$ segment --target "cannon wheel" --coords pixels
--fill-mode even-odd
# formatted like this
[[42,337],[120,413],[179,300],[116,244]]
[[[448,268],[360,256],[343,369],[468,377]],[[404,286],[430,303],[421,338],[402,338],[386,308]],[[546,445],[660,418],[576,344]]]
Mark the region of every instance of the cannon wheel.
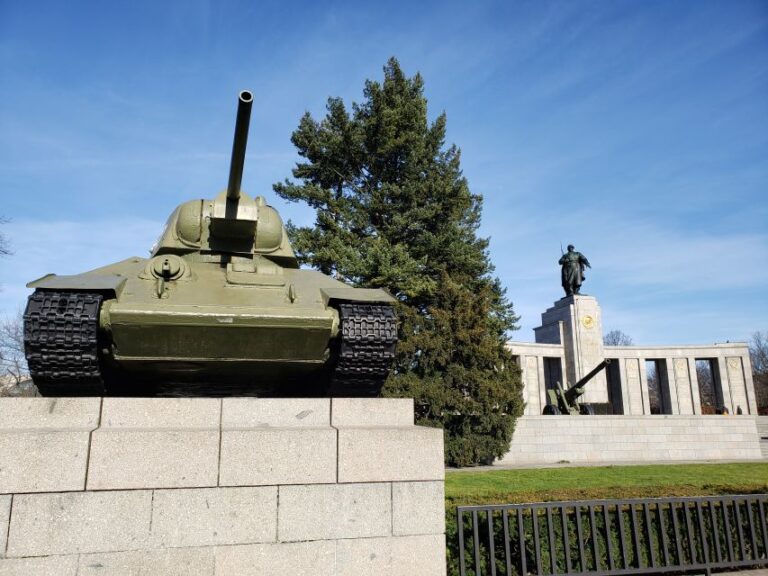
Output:
[[552,404],[546,404],[543,410],[543,415],[560,415],[561,413],[560,409],[556,406]]
[[582,415],[594,416],[595,412],[593,406],[589,404],[581,404],[579,407],[579,413]]

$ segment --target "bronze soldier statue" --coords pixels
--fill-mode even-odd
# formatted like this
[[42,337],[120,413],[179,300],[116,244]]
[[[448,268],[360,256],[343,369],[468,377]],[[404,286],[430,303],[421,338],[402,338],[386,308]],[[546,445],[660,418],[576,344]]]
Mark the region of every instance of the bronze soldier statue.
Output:
[[561,278],[562,286],[567,296],[576,295],[580,294],[580,288],[585,278],[584,273],[584,268],[591,268],[589,262],[585,256],[575,250],[573,245],[568,245],[567,249],[567,253],[563,254],[559,261],[561,267]]

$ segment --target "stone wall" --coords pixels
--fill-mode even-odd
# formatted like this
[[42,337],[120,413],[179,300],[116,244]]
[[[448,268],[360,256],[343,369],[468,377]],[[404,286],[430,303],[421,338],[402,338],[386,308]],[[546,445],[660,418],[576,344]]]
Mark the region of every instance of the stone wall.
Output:
[[414,426],[411,400],[301,399],[84,399],[0,398],[0,576],[233,575],[445,575],[443,431]]
[[758,460],[762,458],[756,418],[749,416],[654,416],[524,416],[518,420],[509,452],[498,462],[502,464],[552,464],[560,462],[583,463],[657,462],[725,460]]

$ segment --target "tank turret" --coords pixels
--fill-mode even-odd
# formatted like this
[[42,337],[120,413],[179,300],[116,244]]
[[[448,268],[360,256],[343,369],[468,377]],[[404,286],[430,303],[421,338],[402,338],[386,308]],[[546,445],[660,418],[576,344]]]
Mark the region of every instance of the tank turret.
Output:
[[377,396],[394,358],[397,330],[392,297],[383,290],[354,288],[313,270],[300,270],[280,216],[261,196],[251,197],[241,190],[253,94],[240,92],[227,188],[214,198],[187,201],[174,209],[148,259],[135,257],[74,276],[48,275],[27,285],[34,289],[25,311],[25,350],[32,377],[42,395],[72,396],[83,395],[289,395]]
[[193,200],[180,205],[170,217],[161,236],[152,251],[152,255],[175,254],[181,255],[199,252],[248,256],[261,255],[283,267],[298,268],[298,263],[291,247],[281,219],[276,210],[266,204],[264,197],[251,198],[241,190],[253,96],[251,92],[243,90],[239,95],[228,183],[227,188],[211,200]]

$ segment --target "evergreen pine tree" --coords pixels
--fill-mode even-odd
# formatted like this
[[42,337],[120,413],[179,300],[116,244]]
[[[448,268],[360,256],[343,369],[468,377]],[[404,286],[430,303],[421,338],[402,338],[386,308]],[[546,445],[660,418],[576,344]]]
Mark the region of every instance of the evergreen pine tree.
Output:
[[394,57],[384,67],[384,82],[366,81],[363,104],[352,104],[351,114],[339,98],[329,98],[325,117],[318,122],[306,113],[291,138],[303,159],[292,172],[300,184],[287,181],[274,185],[276,193],[287,200],[307,202],[317,213],[314,227],[287,226],[299,260],[355,286],[385,288],[397,298],[400,338],[394,369],[385,386],[385,395],[414,397],[418,424],[444,427],[447,464],[463,466],[490,462],[507,451],[516,419],[522,411],[520,374],[505,346],[508,331],[515,329],[516,317],[488,258],[488,240],[476,237],[481,215],[482,197],[471,192],[460,168],[460,151],[456,146],[445,147],[446,114],[429,123],[421,75],[407,78]]

